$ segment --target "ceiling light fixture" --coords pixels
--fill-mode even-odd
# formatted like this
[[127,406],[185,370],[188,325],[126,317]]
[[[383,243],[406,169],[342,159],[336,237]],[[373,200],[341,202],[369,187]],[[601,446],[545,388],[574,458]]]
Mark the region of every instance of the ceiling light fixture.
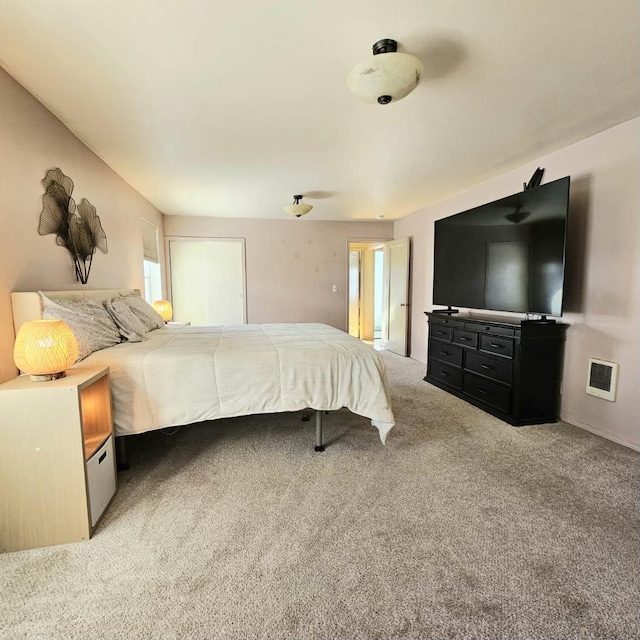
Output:
[[373,45],[373,57],[358,64],[352,69],[347,79],[349,89],[364,100],[373,104],[388,104],[402,99],[414,90],[419,84],[423,71],[423,66],[419,58],[403,53],[397,53],[397,41],[390,39],[381,39]]
[[284,211],[289,214],[294,216],[299,217],[308,213],[312,210],[313,206],[302,203],[299,201],[304,197],[301,195],[293,195],[294,200],[293,204],[284,207]]

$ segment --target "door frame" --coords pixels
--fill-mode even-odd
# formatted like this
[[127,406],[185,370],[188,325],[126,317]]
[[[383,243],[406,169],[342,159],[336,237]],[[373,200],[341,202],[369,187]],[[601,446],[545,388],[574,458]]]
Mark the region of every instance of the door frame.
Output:
[[168,300],[173,304],[170,241],[191,242],[204,242],[208,241],[225,242],[239,242],[241,246],[242,286],[243,306],[243,323],[248,324],[248,317],[246,265],[246,239],[242,237],[182,236],[173,235],[171,236],[165,236],[165,254],[167,270],[167,277],[166,284]]
[[[346,331],[348,334],[349,324],[349,261],[350,245],[353,243],[357,243],[378,244],[382,247],[388,242],[393,240],[395,238],[376,238],[354,237],[346,237],[345,258],[346,262],[344,288],[345,292],[344,298],[345,302],[345,323]],[[359,301],[361,306],[362,298],[362,286],[361,288]]]
[[[384,347],[387,348],[387,344],[390,340],[389,332],[390,322],[390,301],[391,261],[389,255],[389,244],[392,242],[407,241],[407,264],[405,309],[405,350],[404,357],[410,357],[411,350],[412,304],[412,289],[413,239],[410,235],[405,238],[395,238],[387,243],[384,248],[385,254],[384,271],[385,269],[384,284],[384,304],[385,326],[383,340]],[[399,352],[392,351],[394,354]]]

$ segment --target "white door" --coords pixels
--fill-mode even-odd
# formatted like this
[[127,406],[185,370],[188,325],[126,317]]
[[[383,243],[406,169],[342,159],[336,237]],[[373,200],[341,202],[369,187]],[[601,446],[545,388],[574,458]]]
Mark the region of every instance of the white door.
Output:
[[354,250],[349,251],[349,297],[348,316],[349,334],[357,338],[360,338],[360,251]]
[[169,239],[171,295],[175,322],[190,322],[195,325],[225,324],[236,325],[246,323],[244,239]]
[[409,281],[410,259],[410,238],[391,241],[385,244],[385,264],[387,265],[386,292],[385,298],[386,302],[387,335],[385,345],[385,349],[403,356],[408,356],[408,340],[410,315],[409,310]]

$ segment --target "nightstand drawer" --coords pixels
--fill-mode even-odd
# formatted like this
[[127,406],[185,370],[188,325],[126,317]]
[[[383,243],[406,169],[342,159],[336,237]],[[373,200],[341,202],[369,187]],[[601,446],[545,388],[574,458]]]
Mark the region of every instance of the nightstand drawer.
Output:
[[497,383],[482,379],[472,374],[465,373],[463,377],[463,391],[474,398],[508,414],[510,406],[510,389]]
[[507,384],[511,384],[512,376],[512,361],[508,360],[501,360],[497,358],[486,356],[477,352],[469,352],[466,357],[465,364],[466,369]]
[[511,358],[513,357],[514,349],[514,343],[513,339],[494,336],[492,335],[480,335],[480,350]]
[[104,511],[116,491],[116,481],[113,436],[109,437],[105,442],[86,463],[87,477],[87,482],[91,516],[91,526],[94,526]]
[[452,364],[453,366],[462,367],[462,358],[463,352],[460,347],[450,344],[446,345],[433,342],[430,346],[429,357]]
[[462,386],[462,373],[461,369],[430,359],[429,362],[429,370],[430,376],[445,384],[460,390]]

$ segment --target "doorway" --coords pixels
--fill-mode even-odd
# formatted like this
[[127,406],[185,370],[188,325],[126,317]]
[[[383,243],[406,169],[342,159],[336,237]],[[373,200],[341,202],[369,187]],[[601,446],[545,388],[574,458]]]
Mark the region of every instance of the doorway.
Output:
[[384,284],[384,243],[379,241],[374,242],[362,241],[349,241],[348,246],[349,257],[348,264],[348,322],[349,334],[375,346],[381,348],[383,335]]

